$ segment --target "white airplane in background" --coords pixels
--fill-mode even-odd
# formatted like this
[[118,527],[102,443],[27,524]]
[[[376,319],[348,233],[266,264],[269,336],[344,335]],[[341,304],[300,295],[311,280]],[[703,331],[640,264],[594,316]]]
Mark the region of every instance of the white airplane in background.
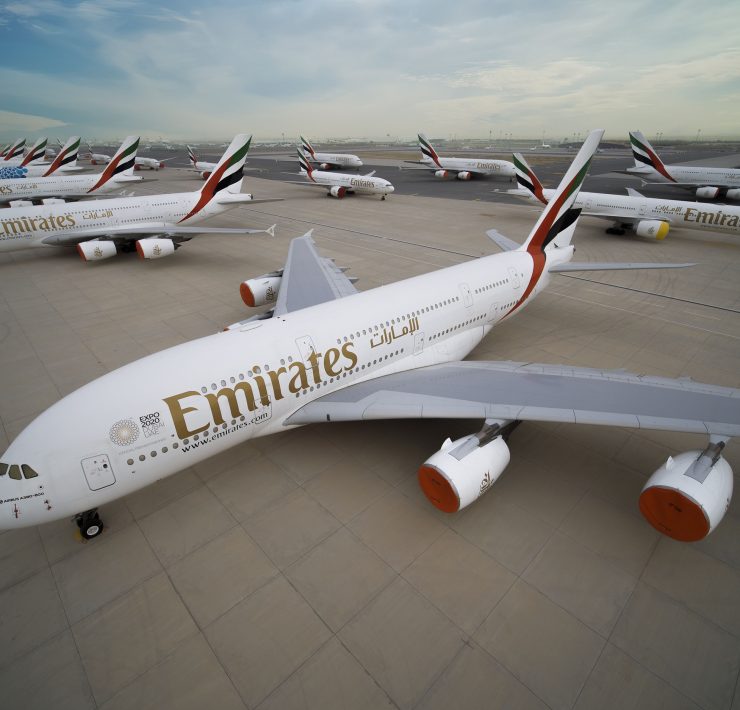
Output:
[[514,166],[509,161],[482,158],[478,159],[447,157],[440,157],[424,134],[420,133],[418,137],[419,145],[422,155],[422,161],[404,161],[408,163],[421,164],[434,172],[435,177],[443,179],[453,176],[461,180],[469,180],[473,177],[496,176],[511,178],[515,177]]
[[[740,235],[740,207],[654,198],[647,197],[633,189],[627,188],[627,196],[580,191],[574,207],[581,209],[583,214],[613,221],[615,225],[605,230],[610,234],[624,234],[626,229],[633,229],[637,235],[661,240],[666,237],[671,227],[682,227],[690,229]],[[515,153],[514,159],[519,187],[506,193],[525,197],[547,204],[556,191],[544,188],[532,169],[521,154]]]
[[346,153],[336,153],[316,152],[308,140],[300,135],[301,147],[303,152],[309,162],[319,163],[319,170],[327,170],[335,168],[350,168],[361,167],[363,164],[359,157],[355,155]]
[[383,200],[394,191],[394,186],[387,180],[375,177],[373,171],[365,175],[351,174],[315,170],[301,149],[297,148],[297,152],[301,174],[307,178],[307,183],[302,182],[297,184],[322,187],[327,190],[327,195],[340,199],[347,194],[379,194]]
[[49,164],[35,164],[23,166],[15,166],[3,167],[0,162],[0,185],[4,184],[4,181],[36,177],[47,177],[59,173],[74,172],[82,169],[77,165],[80,137],[72,136]]
[[707,199],[726,197],[730,199],[740,199],[740,169],[720,168],[680,165],[665,165],[645,137],[640,131],[631,131],[629,135],[635,164],[635,168],[628,168],[625,172],[642,178],[644,183],[669,184],[679,187],[695,189],[696,197]]
[[[165,163],[173,158],[168,158],[161,160],[148,157],[136,156],[134,166],[134,170],[148,169],[151,170],[158,170],[166,167]],[[88,145],[90,163],[93,165],[106,165],[111,162],[112,157],[106,154],[98,154],[92,153],[92,148]]]
[[484,420],[481,430],[456,441],[448,440],[419,468],[419,482],[426,496],[438,509],[451,513],[468,506],[490,488],[511,460],[506,436],[520,420],[567,422],[697,432],[709,436],[707,448],[671,456],[649,479],[640,496],[640,509],[658,530],[679,540],[700,540],[718,524],[729,506],[734,474],[721,453],[730,437],[740,435],[740,390],[704,385],[689,380],[636,376],[625,372],[532,363],[461,361],[497,323],[512,317],[530,302],[557,272],[671,266],[651,264],[581,264],[571,262],[575,249],[570,243],[580,213],[572,206],[603,131],[592,131],[522,246],[493,231],[488,234],[506,251],[359,293],[341,269],[316,251],[310,232],[292,241],[283,270],[243,283],[240,290],[257,305],[273,300],[273,312],[233,325],[225,331],[161,351],[106,374],[60,400],[29,424],[8,447],[0,462],[0,530],[24,527],[74,516],[84,538],[95,537],[104,527],[96,508],[255,437],[279,432],[295,425],[333,421],[416,418]]
[[188,153],[188,157],[192,167],[196,171],[200,173],[201,177],[205,180],[209,178],[216,166],[216,163],[198,160],[193,150],[190,146],[186,146]]
[[[237,206],[275,200],[254,200],[251,195],[241,193],[243,165],[252,137],[241,134],[234,138],[212,175],[200,191],[109,199],[86,202],[46,205],[39,207],[23,207],[6,211],[6,216],[0,212],[0,252],[38,247],[61,246],[75,246],[83,261],[97,261],[115,256],[120,251],[131,251],[135,248],[142,259],[155,259],[170,255],[183,243],[197,234],[210,233],[229,234],[274,233],[274,225],[268,230],[211,228],[194,226],[203,220]],[[119,153],[100,177],[101,181],[115,175],[127,165],[126,156]]]
[[66,198],[74,198],[95,196],[116,191],[133,182],[141,182],[143,178],[133,175],[135,154],[139,143],[139,137],[129,136],[124,141],[111,162],[101,174],[53,175],[46,177],[0,180],[0,202],[9,203],[12,208],[33,206],[32,200],[44,199],[44,204],[49,204],[62,202]]

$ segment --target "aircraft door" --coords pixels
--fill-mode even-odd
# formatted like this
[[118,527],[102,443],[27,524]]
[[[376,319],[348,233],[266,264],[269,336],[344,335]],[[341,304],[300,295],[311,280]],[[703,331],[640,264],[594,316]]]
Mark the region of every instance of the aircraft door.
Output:
[[425,337],[423,332],[416,332],[414,335],[414,343],[413,354],[417,355],[423,352],[424,347],[425,343]]
[[471,290],[467,283],[460,283],[459,286],[459,290],[461,294],[465,307],[472,307],[473,303],[473,298]]
[[116,481],[110,461],[109,457],[105,454],[100,454],[95,456],[89,457],[81,460],[82,470],[90,490],[96,491],[114,484]]
[[639,207],[639,215],[642,216],[646,215],[647,211],[647,204],[645,203],[641,203]]
[[520,282],[519,275],[515,267],[510,266],[508,270],[511,282],[514,288],[517,289],[520,287]]
[[301,358],[305,363],[309,363],[309,359],[312,353],[317,352],[312,338],[308,335],[298,337],[295,341],[301,356]]

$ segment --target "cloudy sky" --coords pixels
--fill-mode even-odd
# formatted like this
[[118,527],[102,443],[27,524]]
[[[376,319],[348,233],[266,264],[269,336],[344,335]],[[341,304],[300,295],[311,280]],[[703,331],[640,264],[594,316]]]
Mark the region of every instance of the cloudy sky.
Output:
[[222,139],[244,130],[259,138],[293,138],[300,132],[319,141],[328,137],[409,138],[422,129],[435,136],[499,137],[508,134],[556,140],[599,126],[607,128],[607,137],[622,139],[630,128],[673,136],[740,136],[740,1],[711,0],[699,5],[693,0],[625,0],[609,4],[577,0],[268,0],[153,2],[149,0],[0,0],[0,40],[2,44],[0,140],[26,135],[117,137],[134,132],[150,138]]

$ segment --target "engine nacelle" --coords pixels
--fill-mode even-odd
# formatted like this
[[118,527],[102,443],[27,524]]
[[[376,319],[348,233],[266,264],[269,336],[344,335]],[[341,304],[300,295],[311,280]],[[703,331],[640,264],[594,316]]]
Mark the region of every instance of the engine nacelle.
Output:
[[470,180],[472,177],[472,173],[468,171],[461,171],[457,173],[457,179],[462,180]]
[[202,179],[206,182],[211,175],[211,171],[204,171],[202,174]]
[[450,173],[446,170],[438,170],[434,172],[434,176],[437,178],[442,179],[447,179]]
[[640,220],[635,226],[635,232],[638,236],[654,238],[658,240],[664,239],[668,233],[671,225],[667,222],[660,220]]
[[141,259],[156,259],[171,255],[175,252],[175,244],[172,239],[162,238],[149,238],[136,241],[136,249]]
[[328,163],[320,163],[319,168],[319,169],[324,171],[329,170],[330,170],[332,166]]
[[96,261],[114,257],[117,253],[117,248],[114,242],[102,240],[85,241],[77,244],[77,251],[83,261]]
[[740,200],[740,188],[730,188],[732,189],[728,189],[726,195],[728,199],[736,200]]
[[8,204],[11,207],[17,208],[20,207],[28,207],[33,206],[33,201],[22,199],[17,200],[10,200]]
[[[418,479],[421,489],[433,505],[444,512],[452,513],[464,508],[476,500],[493,485],[510,461],[510,451],[502,437],[498,436],[483,446],[478,446],[479,441],[474,434],[455,441],[446,440],[439,451],[429,458],[418,470]],[[465,449],[472,449],[467,454]]]
[[720,189],[717,187],[706,186],[708,187],[700,187],[696,189],[696,195],[698,198],[711,199],[715,199],[719,195]]
[[139,171],[143,169],[143,167],[141,164],[137,163],[134,164],[134,169],[135,171]]
[[347,188],[342,186],[332,186],[329,191],[329,194],[333,197],[340,199],[344,197],[347,191]]
[[731,467],[723,457],[713,451],[711,443],[706,451],[689,451],[670,458],[649,478],[640,495],[639,506],[642,513],[651,525],[660,532],[678,541],[691,542],[703,539],[719,524],[729,506],[733,488],[733,475]]
[[65,204],[65,200],[61,198],[45,198],[41,200],[41,201],[43,205]]
[[240,286],[240,294],[243,301],[248,307],[258,307],[276,301],[282,280],[282,276],[268,275],[264,275],[254,279],[250,279],[243,282]]

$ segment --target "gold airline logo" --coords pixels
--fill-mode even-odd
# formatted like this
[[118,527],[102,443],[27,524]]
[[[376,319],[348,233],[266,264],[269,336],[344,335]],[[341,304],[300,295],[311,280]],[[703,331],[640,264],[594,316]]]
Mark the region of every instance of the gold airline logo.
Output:
[[52,214],[45,217],[32,217],[0,218],[0,238],[5,237],[13,238],[40,231],[47,231],[51,232],[75,226],[76,222],[75,218],[72,214],[68,214],[56,215]]
[[721,210],[709,211],[702,211],[695,208],[687,208],[684,217],[684,221],[710,225],[715,226],[722,226],[737,229],[740,222],[740,215],[735,214],[731,215],[725,213]]
[[[273,401],[279,401],[289,394],[296,394],[308,388],[322,384],[329,378],[334,378],[354,369],[358,362],[353,342],[348,342],[339,347],[326,349],[323,353],[312,350],[306,361],[294,361],[275,370],[263,371],[255,365],[249,378],[211,393],[202,393],[192,389],[163,399],[169,410],[179,439],[184,439],[206,431],[211,427],[225,424],[226,418],[235,419],[269,405]],[[227,409],[229,417],[224,417],[223,404]]]

